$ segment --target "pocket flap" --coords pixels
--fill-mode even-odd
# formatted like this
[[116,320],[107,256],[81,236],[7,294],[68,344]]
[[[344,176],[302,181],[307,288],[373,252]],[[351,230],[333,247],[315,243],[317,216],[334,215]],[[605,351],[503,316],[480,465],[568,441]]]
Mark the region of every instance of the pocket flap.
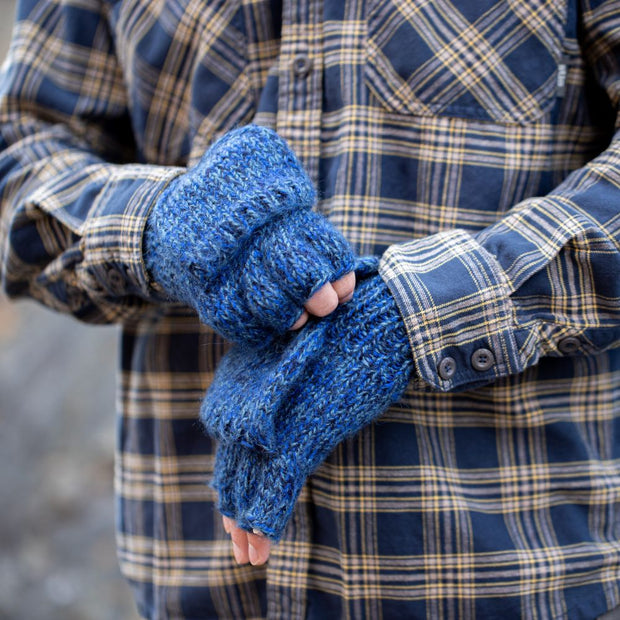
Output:
[[366,65],[366,82],[373,93],[390,111],[421,115],[446,115],[508,123],[526,123],[538,119],[552,105],[556,93],[558,64],[562,51],[566,3],[556,0],[468,0],[458,3],[441,0],[375,0],[368,16],[368,61]]

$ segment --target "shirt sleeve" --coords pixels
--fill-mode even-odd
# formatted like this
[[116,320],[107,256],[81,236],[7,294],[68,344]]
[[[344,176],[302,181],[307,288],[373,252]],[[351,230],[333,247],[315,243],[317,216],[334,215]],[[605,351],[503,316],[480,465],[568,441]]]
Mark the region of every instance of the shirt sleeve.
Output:
[[142,260],[142,234],[149,209],[171,179],[184,171],[180,168],[130,163],[137,160],[123,80],[102,3],[96,0],[22,0],[19,7],[10,50],[0,74],[0,243],[3,289],[9,297],[26,296],[90,322],[120,322],[142,312],[147,304],[161,297],[149,280]]
[[595,354],[620,345],[620,131],[620,24],[615,0],[589,2],[584,15],[584,50],[616,113],[616,131],[607,149],[584,167],[574,171],[549,195],[526,200],[513,207],[499,222],[475,234],[457,229],[389,247],[382,259],[379,271],[394,295],[406,325],[419,378],[433,388],[445,391],[470,389],[508,375],[521,372],[545,356]]

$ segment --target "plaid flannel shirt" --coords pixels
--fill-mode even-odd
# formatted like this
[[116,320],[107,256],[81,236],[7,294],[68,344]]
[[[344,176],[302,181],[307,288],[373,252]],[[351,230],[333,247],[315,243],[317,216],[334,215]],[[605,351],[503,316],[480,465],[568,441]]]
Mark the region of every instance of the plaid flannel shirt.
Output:
[[[119,322],[122,332],[116,488],[119,559],[144,615],[155,618],[593,618],[620,603],[620,319],[620,7],[615,0],[21,0],[10,53],[0,76],[0,170],[2,282],[9,296],[29,296],[87,322]],[[320,190],[319,208],[343,231],[359,254],[382,254],[381,273],[396,298],[409,334],[417,373],[402,400],[356,437],[340,445],[307,483],[286,534],[265,567],[235,566],[207,484],[213,466],[213,446],[196,424],[198,406],[226,344],[180,305],[162,303],[142,264],[142,234],[148,210],[171,178],[184,172],[222,132],[251,121],[272,126],[293,146]]]

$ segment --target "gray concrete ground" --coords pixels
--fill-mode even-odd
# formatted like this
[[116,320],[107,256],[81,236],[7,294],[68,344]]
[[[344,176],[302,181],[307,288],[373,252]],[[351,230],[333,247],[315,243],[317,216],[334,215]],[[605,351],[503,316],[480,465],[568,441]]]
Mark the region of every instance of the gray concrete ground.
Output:
[[[132,597],[117,567],[114,545],[114,510],[112,492],[114,436],[114,372],[118,333],[115,327],[91,327],[44,309],[31,302],[10,303],[0,299],[0,620],[132,620],[136,618]],[[13,0],[0,0],[0,58],[5,58],[14,10]]]

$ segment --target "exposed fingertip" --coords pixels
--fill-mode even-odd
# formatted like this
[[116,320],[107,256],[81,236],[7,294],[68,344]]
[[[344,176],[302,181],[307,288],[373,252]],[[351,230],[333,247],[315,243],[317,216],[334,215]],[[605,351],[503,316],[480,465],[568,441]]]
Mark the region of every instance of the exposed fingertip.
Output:
[[338,295],[330,283],[326,283],[309,299],[305,306],[309,313],[319,317],[325,317],[336,309],[339,303]]
[[297,330],[301,328],[308,320],[309,316],[307,311],[303,310],[302,314],[299,317],[295,322],[289,329],[292,330]]
[[249,555],[250,563],[255,566],[263,565],[268,561],[270,549],[268,548],[260,550],[250,544],[249,547]]
[[332,285],[338,296],[340,303],[344,303],[352,298],[356,283],[356,277],[355,272],[351,271],[332,283]]
[[248,534],[249,552],[249,556],[250,562],[254,565],[261,565],[268,561],[271,548],[271,542],[263,533],[256,529],[254,529],[252,534]]
[[235,559],[238,564],[247,564],[249,560],[248,553],[244,553],[238,545],[233,541],[232,544],[233,550],[233,554]]
[[249,560],[252,565],[256,565],[259,562],[260,558],[258,552],[254,546],[250,544],[249,545]]

